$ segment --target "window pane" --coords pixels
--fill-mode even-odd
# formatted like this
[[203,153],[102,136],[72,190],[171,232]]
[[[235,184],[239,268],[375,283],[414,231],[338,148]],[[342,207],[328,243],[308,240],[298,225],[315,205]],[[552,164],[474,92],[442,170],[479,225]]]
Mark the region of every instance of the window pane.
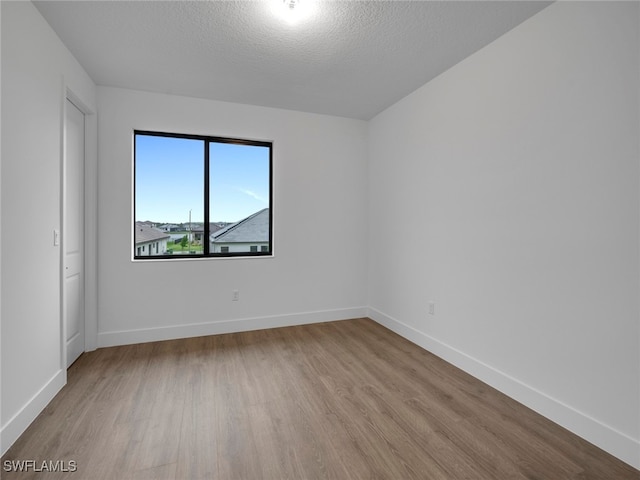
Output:
[[209,217],[211,222],[226,225],[210,235],[210,253],[269,253],[271,249],[270,242],[270,147],[264,146],[224,143],[210,143],[209,162],[210,190]]
[[135,153],[135,253],[149,256],[173,254],[202,254],[202,235],[204,223],[204,141],[201,140],[136,134]]

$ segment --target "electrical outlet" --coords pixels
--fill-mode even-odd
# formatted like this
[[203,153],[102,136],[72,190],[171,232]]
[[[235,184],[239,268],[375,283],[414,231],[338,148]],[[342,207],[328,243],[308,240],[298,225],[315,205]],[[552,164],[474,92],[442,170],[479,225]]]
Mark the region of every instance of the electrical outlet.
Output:
[[233,290],[232,295],[232,301],[239,301],[239,290]]
[[428,313],[431,315],[435,315],[435,304],[433,301],[429,301],[431,302],[428,302]]

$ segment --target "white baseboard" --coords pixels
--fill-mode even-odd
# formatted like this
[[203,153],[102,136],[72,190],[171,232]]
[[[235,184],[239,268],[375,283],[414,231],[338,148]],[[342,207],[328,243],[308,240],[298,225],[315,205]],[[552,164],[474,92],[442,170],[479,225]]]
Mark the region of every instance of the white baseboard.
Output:
[[66,383],[66,370],[59,370],[16,414],[3,425],[0,434],[0,447],[1,455],[4,455],[11,446],[17,440],[33,421],[44,409]]
[[308,324],[347,319],[366,317],[368,312],[367,307],[355,307],[351,308],[278,315],[231,320],[162,327],[144,329],[98,333],[98,348],[150,342],[219,334],[231,333]]
[[579,436],[637,469],[640,469],[640,441],[632,438],[608,426],[512,377],[402,322],[370,307],[368,316],[373,320],[473,376]]

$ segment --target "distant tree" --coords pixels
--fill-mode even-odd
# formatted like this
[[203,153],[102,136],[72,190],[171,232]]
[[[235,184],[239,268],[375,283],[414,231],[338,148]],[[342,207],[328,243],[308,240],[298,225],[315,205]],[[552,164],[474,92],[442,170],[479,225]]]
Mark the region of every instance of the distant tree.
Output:
[[188,243],[188,240],[187,235],[184,235],[182,238],[181,242],[180,244],[183,250],[185,249]]

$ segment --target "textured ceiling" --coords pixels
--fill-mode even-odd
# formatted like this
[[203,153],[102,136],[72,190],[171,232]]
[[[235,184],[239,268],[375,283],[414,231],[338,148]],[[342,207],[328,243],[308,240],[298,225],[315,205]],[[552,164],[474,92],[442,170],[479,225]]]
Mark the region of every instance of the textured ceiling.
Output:
[[33,2],[38,9],[97,84],[357,118],[369,119],[425,83],[547,6],[550,2],[526,1],[327,1],[299,0],[313,7],[315,13],[293,25],[272,12],[283,0],[245,1],[48,1]]

